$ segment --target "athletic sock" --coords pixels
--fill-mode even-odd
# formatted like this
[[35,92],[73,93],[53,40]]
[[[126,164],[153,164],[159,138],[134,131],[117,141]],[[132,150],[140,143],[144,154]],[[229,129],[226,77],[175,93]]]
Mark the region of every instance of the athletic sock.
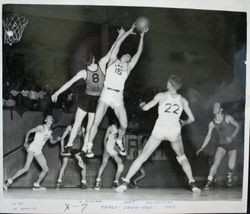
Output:
[[40,187],[40,184],[38,183],[34,183],[34,187]]
[[122,181],[128,183],[130,183],[130,180],[128,179],[122,178]]
[[60,183],[62,182],[62,179],[58,179],[57,182]]
[[228,176],[232,176],[233,172],[233,170],[229,169],[228,172]]
[[194,184],[195,180],[194,179],[190,179],[189,181],[189,185],[192,181]]
[[14,181],[10,178],[7,180],[8,184],[12,184],[13,182]]
[[80,182],[86,184],[87,183],[86,180],[83,180]]
[[210,181],[214,180],[213,179],[213,176],[208,176],[207,180]]

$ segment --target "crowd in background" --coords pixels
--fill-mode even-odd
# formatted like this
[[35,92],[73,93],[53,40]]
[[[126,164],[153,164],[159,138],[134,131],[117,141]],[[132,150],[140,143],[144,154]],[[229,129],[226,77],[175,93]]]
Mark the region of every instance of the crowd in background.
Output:
[[[51,103],[51,96],[55,90],[51,90],[48,85],[41,87],[37,85],[35,80],[31,78],[27,78],[23,79],[17,77],[16,80],[12,80],[6,79],[3,85],[3,107],[5,108],[18,109],[16,110],[22,109],[22,111],[40,111],[44,112],[49,109],[55,108],[59,108],[66,112],[74,112],[77,107],[77,101],[79,94],[83,93],[83,90],[85,90],[85,86],[82,84],[74,86],[71,90],[67,90],[66,92],[59,96],[57,103]],[[153,88],[145,89],[134,87],[127,87],[131,89],[124,90],[124,99],[129,121],[129,128],[133,130],[139,129],[139,123],[141,123],[138,118],[144,118],[143,113],[139,107],[140,102],[144,101],[148,101],[152,99],[161,89],[157,88]],[[146,118],[152,117],[152,114],[148,114]]]

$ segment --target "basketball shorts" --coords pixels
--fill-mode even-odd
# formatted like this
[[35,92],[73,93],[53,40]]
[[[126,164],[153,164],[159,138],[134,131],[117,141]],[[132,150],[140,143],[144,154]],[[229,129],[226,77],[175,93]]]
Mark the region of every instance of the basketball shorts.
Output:
[[34,156],[41,154],[42,154],[42,148],[44,148],[40,145],[36,143],[31,143],[29,146],[27,151],[30,152],[34,152]]
[[123,91],[115,90],[117,89],[107,88],[106,87],[104,88],[103,89],[99,100],[103,102],[112,108],[122,106],[124,104],[123,101]]
[[94,113],[96,112],[97,103],[98,103],[99,96],[95,96],[86,94],[83,94],[78,97],[78,102],[77,102],[79,109],[80,107],[83,111],[87,112]]
[[218,148],[219,147],[223,148],[226,152],[234,150],[237,150],[238,148],[238,143],[235,141],[234,141],[229,144],[218,144]]
[[181,130],[180,126],[174,127],[166,127],[161,125],[156,122],[156,123],[153,130],[151,135],[158,139],[162,141],[165,140],[167,140],[171,142],[174,142],[181,139]]

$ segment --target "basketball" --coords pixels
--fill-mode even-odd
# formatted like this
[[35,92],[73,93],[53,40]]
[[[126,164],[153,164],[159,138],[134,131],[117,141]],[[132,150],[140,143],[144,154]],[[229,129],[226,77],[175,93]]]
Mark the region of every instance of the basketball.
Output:
[[141,31],[145,28],[149,28],[150,24],[150,22],[148,18],[144,17],[139,17],[138,19],[137,17],[136,24],[135,22],[137,30],[140,31]]

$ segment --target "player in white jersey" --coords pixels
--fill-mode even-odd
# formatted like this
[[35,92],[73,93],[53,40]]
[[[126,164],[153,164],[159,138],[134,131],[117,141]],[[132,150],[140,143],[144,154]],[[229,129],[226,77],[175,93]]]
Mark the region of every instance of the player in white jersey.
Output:
[[[7,180],[4,186],[4,190],[7,190],[9,186],[13,183],[13,181],[28,171],[33,160],[34,157],[38,163],[42,169],[42,170],[38,178],[35,182],[33,186],[33,190],[46,190],[46,188],[40,186],[40,182],[43,180],[47,173],[49,169],[48,168],[46,160],[42,152],[44,145],[48,140],[53,144],[54,144],[61,139],[59,138],[58,137],[55,141],[52,137],[52,133],[51,128],[53,121],[53,117],[50,115],[48,115],[45,120],[45,124],[44,125],[40,125],[28,131],[26,135],[25,140],[24,146],[27,151],[27,155],[24,167],[16,172],[14,176],[13,176]],[[29,137],[31,133],[35,133],[34,140],[28,146],[28,143]]]
[[98,127],[104,116],[109,106],[113,109],[118,119],[120,124],[118,136],[116,143],[117,146],[121,155],[126,155],[126,152],[123,146],[122,141],[123,137],[125,134],[127,126],[127,116],[126,111],[123,100],[123,92],[125,83],[131,71],[137,63],[142,53],[143,49],[143,45],[144,35],[148,30],[148,28],[142,29],[139,45],[136,54],[132,57],[128,54],[123,55],[119,60],[117,57],[121,44],[129,35],[134,34],[135,23],[133,26],[118,39],[113,48],[110,55],[110,60],[109,60],[104,83],[104,87],[101,94],[98,104],[94,121],[90,130],[89,136],[88,153],[92,154],[92,150],[93,141],[98,129]]
[[102,163],[99,169],[97,178],[96,179],[96,184],[95,189],[98,190],[101,188],[101,177],[104,170],[107,164],[110,157],[112,157],[116,163],[117,165],[117,169],[115,177],[115,179],[113,182],[113,187],[117,187],[119,184],[119,180],[122,172],[124,168],[123,162],[121,157],[120,157],[118,152],[115,146],[115,144],[118,134],[118,126],[115,122],[114,124],[110,125],[107,130],[105,135],[104,142],[104,151],[103,156]]
[[[94,56],[90,57],[90,63],[88,63],[87,68],[78,72],[74,77],[67,82],[58,90],[51,96],[52,101],[56,103],[58,96],[70,87],[77,81],[81,79],[84,79],[86,83],[86,89],[84,93],[78,99],[78,107],[75,115],[75,119],[74,124],[72,130],[70,134],[69,140],[65,148],[64,156],[71,156],[70,152],[75,138],[76,138],[78,128],[80,127],[84,118],[88,113],[88,121],[86,129],[86,133],[82,150],[84,151],[87,146],[88,137],[89,135],[89,131],[94,119],[97,103],[101,92],[103,87],[104,78],[106,66],[110,57],[111,50],[113,49],[114,45],[113,45],[108,53],[96,63]],[[119,34],[117,39],[125,32],[122,27],[118,32]],[[87,157],[93,157],[93,154],[88,154]]]
[[[167,83],[167,91],[156,95],[153,100],[152,100],[146,104],[145,102],[141,103],[140,105],[143,111],[147,111],[153,107],[158,104],[158,117],[151,135],[142,152],[138,157],[133,163],[130,168],[125,178],[123,178],[123,184],[116,188],[116,192],[122,192],[126,190],[130,180],[160,144],[164,140],[170,141],[172,149],[174,150],[177,156],[177,160],[188,178],[190,187],[193,192],[200,192],[200,189],[195,185],[195,181],[193,177],[191,167],[188,160],[185,155],[182,141],[181,132],[181,125],[186,125],[191,123],[194,121],[194,117],[190,108],[187,100],[177,93],[177,90],[182,86],[182,81],[180,77],[176,75],[171,75]],[[183,110],[187,113],[188,119],[184,121],[179,119]]]

